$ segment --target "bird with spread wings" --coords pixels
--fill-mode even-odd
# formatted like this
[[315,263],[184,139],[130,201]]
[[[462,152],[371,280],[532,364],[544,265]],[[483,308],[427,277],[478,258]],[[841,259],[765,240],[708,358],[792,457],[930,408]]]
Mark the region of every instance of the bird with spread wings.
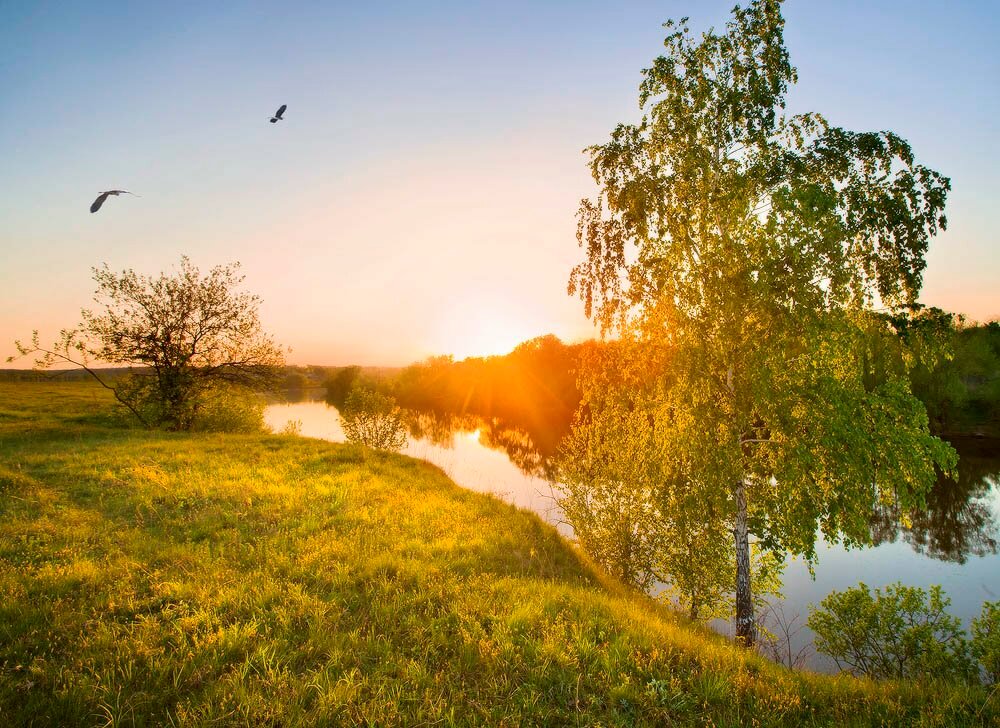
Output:
[[134,196],[139,196],[125,190],[109,190],[100,193],[90,207],[90,212],[93,213],[97,212],[101,207],[109,196],[117,196],[121,194],[130,194]]
[[282,104],[278,109],[274,115],[270,120],[271,123],[275,123],[278,121],[283,120],[283,115],[287,108],[287,104]]

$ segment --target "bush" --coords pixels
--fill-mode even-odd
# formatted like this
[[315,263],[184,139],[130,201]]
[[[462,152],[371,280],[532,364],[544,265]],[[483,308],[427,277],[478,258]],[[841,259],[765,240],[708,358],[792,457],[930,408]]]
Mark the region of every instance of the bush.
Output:
[[198,398],[196,410],[191,428],[195,431],[214,432],[231,432],[250,433],[266,431],[263,414],[265,404],[261,396],[242,387],[220,385],[201,393]]
[[1000,683],[1000,601],[996,602],[984,602],[979,618],[972,620],[972,632],[971,651],[985,672],[988,682],[993,684]]
[[[263,415],[265,404],[261,395],[245,387],[232,384],[217,383],[191,394],[185,404],[183,416],[185,430],[207,432],[238,432],[247,433],[266,431]],[[156,383],[154,376],[143,372],[133,372],[120,376],[116,384],[119,390],[126,393],[133,407],[131,411],[122,406],[116,407],[114,417],[119,426],[132,426],[137,424],[136,412],[147,422],[159,422],[159,428],[173,429],[164,418],[164,406],[155,391]],[[174,417],[178,416],[179,409],[175,408]]]
[[361,444],[377,449],[398,451],[405,446],[407,439],[402,412],[391,397],[369,389],[355,388],[347,396],[344,404],[340,411],[346,436],[350,442]]
[[814,643],[817,650],[832,657],[842,670],[846,666],[854,673],[879,678],[909,678],[934,677],[955,680],[971,680],[975,672],[968,644],[959,620],[945,612],[950,603],[939,586],[932,586],[928,595],[923,589],[896,584],[872,592],[862,583],[842,592],[832,592],[808,618],[807,625],[817,634]]
[[284,436],[301,436],[303,423],[299,418],[294,420],[288,420],[284,426],[275,433]]

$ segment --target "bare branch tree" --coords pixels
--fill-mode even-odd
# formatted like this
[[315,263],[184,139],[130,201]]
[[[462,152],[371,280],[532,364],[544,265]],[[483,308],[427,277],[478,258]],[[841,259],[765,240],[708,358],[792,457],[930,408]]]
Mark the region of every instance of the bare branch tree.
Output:
[[805,627],[805,622],[800,613],[786,614],[782,602],[774,602],[766,605],[758,616],[758,648],[761,653],[773,661],[786,667],[791,670],[799,670],[804,668],[815,651],[810,640],[805,640],[801,646],[796,646],[798,642],[797,638]]

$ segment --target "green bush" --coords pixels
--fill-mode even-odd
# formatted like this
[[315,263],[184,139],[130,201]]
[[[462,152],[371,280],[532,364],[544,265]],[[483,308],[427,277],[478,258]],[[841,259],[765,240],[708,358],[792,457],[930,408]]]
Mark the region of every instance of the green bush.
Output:
[[979,618],[972,620],[972,631],[971,652],[986,673],[987,681],[993,684],[1000,683],[1000,601],[996,602],[984,602]]
[[406,430],[402,412],[391,397],[366,388],[354,388],[347,396],[345,403],[340,409],[345,435],[350,442],[361,444],[377,449],[397,451],[402,449],[407,442]]
[[912,678],[931,677],[970,682],[976,673],[968,644],[960,621],[946,612],[950,602],[939,586],[931,586],[929,592],[899,583],[871,591],[862,583],[842,592],[832,592],[808,618],[807,624],[815,633],[815,648],[832,657],[840,668],[877,678]]
[[253,433],[265,431],[263,412],[265,404],[261,396],[242,387],[220,385],[200,393],[191,429],[195,431],[216,432],[232,432]]
[[198,389],[192,388],[182,409],[176,406],[169,420],[166,415],[166,409],[158,392],[156,378],[145,371],[121,376],[116,385],[119,392],[124,392],[131,408],[120,405],[115,409],[115,418],[120,426],[136,426],[139,421],[158,423],[158,429],[174,429],[172,423],[180,421],[184,422],[183,430],[208,432],[232,432],[253,433],[265,431],[263,412],[265,404],[261,395],[246,387],[233,384],[217,383]]

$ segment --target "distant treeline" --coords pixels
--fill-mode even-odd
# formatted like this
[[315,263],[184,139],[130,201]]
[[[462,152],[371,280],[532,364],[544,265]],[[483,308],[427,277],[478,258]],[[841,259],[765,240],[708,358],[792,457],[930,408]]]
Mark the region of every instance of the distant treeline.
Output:
[[[278,390],[301,390],[324,387],[328,378],[345,368],[311,365],[304,366],[289,365],[281,367],[273,386]],[[92,375],[82,369],[0,369],[0,381],[32,381],[36,382],[92,380]],[[358,367],[365,376],[379,379],[398,374],[400,367]],[[106,381],[112,381],[134,370],[124,367],[101,367],[94,370]]]
[[[545,335],[522,343],[509,354],[455,361],[449,356],[434,357],[404,368],[364,367],[286,366],[278,387],[294,391],[326,386],[328,400],[340,406],[353,386],[360,384],[393,395],[402,407],[442,415],[472,415],[499,420],[526,431],[544,451],[568,431],[581,398],[576,382],[580,357],[587,348],[606,346],[595,341],[567,345],[553,335]],[[926,404],[932,431],[938,434],[1000,437],[1000,321],[968,326],[959,318],[941,312],[935,317],[922,317],[922,325],[935,327],[937,335],[950,343],[952,358],[940,360],[933,366],[917,365],[910,374],[913,391]],[[0,369],[0,381],[76,381],[90,378],[83,370],[38,371],[29,369]],[[123,374],[127,369],[106,368],[99,371],[110,379]]]
[[932,432],[943,435],[971,435],[1000,437],[1000,322],[994,321],[981,325],[966,325],[950,316],[941,324],[950,340],[953,358],[939,362],[933,369],[923,365],[916,366],[911,374],[911,383],[914,394],[924,402],[928,412]]
[[[544,452],[568,431],[580,401],[576,375],[582,353],[589,348],[607,345],[594,341],[567,345],[551,334],[524,342],[508,355],[454,361],[451,357],[437,357],[394,371],[367,372],[356,366],[332,369],[326,379],[327,397],[333,404],[342,404],[351,388],[359,384],[392,394],[402,407],[442,415],[473,415],[501,421],[527,431]],[[968,326],[959,319],[943,312],[936,317],[921,317],[921,325],[935,327],[934,335],[950,345],[951,359],[941,359],[932,367],[918,365],[911,372],[912,389],[927,407],[931,428],[936,434],[1000,437],[1000,322]]]
[[[0,369],[0,381],[9,382],[52,382],[65,381],[72,382],[88,380],[92,381],[92,376],[83,369],[52,369],[48,370],[28,369]],[[96,371],[107,381],[112,381],[129,372],[128,368],[121,367],[115,368],[97,368]]]

